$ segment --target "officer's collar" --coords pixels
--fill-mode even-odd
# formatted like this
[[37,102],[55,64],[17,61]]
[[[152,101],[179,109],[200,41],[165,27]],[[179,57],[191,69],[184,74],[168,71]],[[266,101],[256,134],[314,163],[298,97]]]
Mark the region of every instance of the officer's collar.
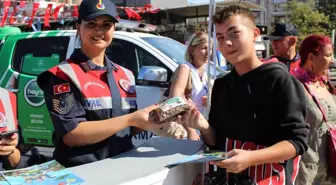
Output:
[[299,53],[296,53],[296,54],[293,59],[286,59],[279,56],[275,56],[279,61],[286,62],[296,62],[302,58],[300,57]]
[[104,62],[105,66],[100,66],[96,64],[92,61],[79,49],[75,49],[70,58],[73,62],[78,64],[82,67],[84,71],[97,70],[106,70],[108,69],[117,70],[116,66],[113,64],[111,60],[110,61],[106,55],[104,57]]

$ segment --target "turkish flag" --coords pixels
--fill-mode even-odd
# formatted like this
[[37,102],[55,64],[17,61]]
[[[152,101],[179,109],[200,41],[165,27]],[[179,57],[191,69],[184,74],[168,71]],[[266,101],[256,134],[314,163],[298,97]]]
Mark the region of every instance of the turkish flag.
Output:
[[10,24],[14,24],[14,23],[16,19],[16,17],[14,20],[13,16],[15,16],[17,14],[18,10],[16,7],[12,12],[10,16],[9,23]]
[[53,4],[48,4],[48,5],[45,11],[44,26],[45,27],[50,27],[49,21],[50,15],[50,13],[52,9]]
[[141,20],[142,18],[137,12],[130,8],[124,8],[124,10],[127,15],[129,19],[133,19],[132,18],[137,20]]
[[5,0],[3,5],[4,11],[2,19],[0,26],[3,27],[6,21],[8,15],[9,9],[10,4],[11,6],[11,1],[7,0]]
[[53,15],[55,21],[56,20],[57,20],[60,9],[65,6],[65,4],[61,4],[59,5],[55,8]]
[[66,84],[62,84],[53,86],[54,95],[60,94],[68,92],[70,92],[70,84],[68,83],[64,83]]
[[72,16],[74,17],[78,17],[79,13],[78,12],[78,5],[74,5],[73,8]]
[[33,23],[33,21],[37,12],[39,8],[39,4],[40,5],[38,2],[34,2],[33,4],[33,8],[31,17],[28,24],[28,27],[31,27]]
[[22,0],[20,2],[19,8],[24,8],[25,4],[26,6],[26,1],[22,1]]

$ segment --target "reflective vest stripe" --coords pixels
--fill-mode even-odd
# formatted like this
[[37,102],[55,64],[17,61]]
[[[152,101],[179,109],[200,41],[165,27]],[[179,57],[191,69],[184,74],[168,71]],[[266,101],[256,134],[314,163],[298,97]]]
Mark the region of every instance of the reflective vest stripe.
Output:
[[10,97],[10,92],[7,91],[7,90],[0,88],[0,100],[3,105],[4,110],[0,110],[0,112],[4,112],[5,115],[7,120],[7,129],[5,130],[13,130],[17,129],[17,120],[14,115],[14,111],[17,111],[13,109],[12,103],[16,103],[15,99],[15,96]]
[[79,81],[75,72],[71,66],[67,61],[65,61],[61,63],[60,64],[58,67],[60,69],[69,77],[78,89],[82,92],[80,81]]
[[[89,110],[95,110],[108,109],[113,109],[112,102],[113,101],[111,97],[100,97],[98,98],[86,98],[82,101],[84,101],[84,109]],[[137,108],[136,105],[136,98],[132,97],[128,98],[121,98],[122,108],[125,109],[133,109]]]
[[[85,73],[80,67],[79,65],[70,63],[67,61],[63,61],[58,67],[65,75],[69,77],[72,82],[83,95],[84,109],[88,110],[92,110],[113,109],[113,99],[107,84],[94,76],[90,74],[90,72]],[[119,70],[117,73],[113,71],[115,79],[112,89],[120,92],[114,94],[118,94],[121,93],[121,109],[119,110],[133,109],[137,108],[136,103],[136,93],[130,94],[126,93],[120,86],[117,81],[119,79],[123,79],[129,81],[133,86],[135,82],[132,72],[119,66],[117,66]],[[113,91],[112,95],[113,96]]]

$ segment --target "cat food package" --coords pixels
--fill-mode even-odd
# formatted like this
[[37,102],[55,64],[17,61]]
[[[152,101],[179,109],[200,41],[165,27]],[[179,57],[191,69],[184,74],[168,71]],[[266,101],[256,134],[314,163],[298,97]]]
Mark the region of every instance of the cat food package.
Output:
[[169,99],[159,104],[159,107],[158,107],[149,113],[150,119],[157,123],[161,123],[170,121],[175,120],[178,115],[181,115],[190,109],[190,105],[189,105],[187,100],[183,97],[174,97]]

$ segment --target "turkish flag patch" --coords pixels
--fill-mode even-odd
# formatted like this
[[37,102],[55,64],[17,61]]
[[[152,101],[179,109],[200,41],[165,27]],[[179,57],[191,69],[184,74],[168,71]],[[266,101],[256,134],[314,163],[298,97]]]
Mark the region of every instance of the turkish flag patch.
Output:
[[62,84],[53,86],[54,95],[56,95],[64,93],[70,92],[70,84],[68,83],[64,83],[66,84]]

